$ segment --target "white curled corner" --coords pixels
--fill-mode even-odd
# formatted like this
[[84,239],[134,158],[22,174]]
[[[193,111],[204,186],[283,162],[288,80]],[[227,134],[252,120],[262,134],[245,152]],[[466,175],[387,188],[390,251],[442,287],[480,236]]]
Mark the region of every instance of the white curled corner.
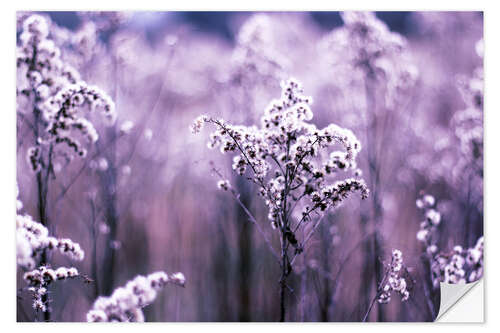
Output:
[[435,321],[440,322],[484,322],[484,284],[483,279],[472,283],[464,284],[452,284],[440,283],[440,290],[441,294],[440,309]]

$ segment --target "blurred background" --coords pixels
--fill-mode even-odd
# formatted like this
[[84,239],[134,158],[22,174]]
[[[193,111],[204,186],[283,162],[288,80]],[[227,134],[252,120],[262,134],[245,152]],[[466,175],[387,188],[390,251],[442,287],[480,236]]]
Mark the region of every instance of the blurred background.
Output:
[[[441,218],[436,242],[443,251],[450,251],[456,244],[471,248],[483,233],[482,150],[482,118],[480,135],[458,130],[459,113],[477,103],[471,83],[482,69],[483,18],[480,12],[376,12],[376,20],[390,32],[380,35],[399,36],[403,46],[394,52],[383,38],[372,40],[366,50],[375,45],[379,71],[366,89],[366,71],[358,66],[354,46],[336,41],[345,24],[339,12],[42,12],[50,23],[50,37],[61,50],[61,58],[78,70],[82,79],[105,90],[115,101],[118,119],[112,128],[93,120],[100,137],[84,159],[75,158],[71,163],[56,162],[48,194],[48,226],[51,233],[74,240],[85,250],[86,258],[75,266],[95,281],[84,286],[80,280],[59,282],[51,288],[54,321],[82,321],[98,295],[107,295],[137,275],[156,271],[183,272],[187,280],[185,288],[167,287],[145,311],[146,321],[276,321],[279,316],[279,268],[262,238],[229,193],[217,189],[218,176],[211,171],[212,161],[238,190],[242,199],[277,249],[280,235],[268,225],[267,210],[254,187],[231,171],[232,157],[207,149],[208,131],[192,136],[189,126],[200,113],[222,118],[234,124],[260,124],[260,117],[270,101],[281,96],[280,81],[293,76],[303,83],[305,95],[313,97],[314,124],[321,128],[333,123],[351,129],[363,144],[358,162],[372,194],[367,200],[353,199],[329,214],[296,264],[289,283],[293,291],[287,297],[288,321],[361,321],[374,295],[382,264],[389,262],[392,249],[401,249],[407,267],[410,299],[403,303],[395,294],[390,304],[375,304],[368,319],[374,321],[432,321],[439,309],[439,291],[433,288],[423,256],[425,250],[415,237],[424,218],[414,203],[423,192],[434,195]],[[17,179],[24,210],[38,220],[36,181],[26,162],[26,151],[35,139],[26,123],[17,117]],[[30,297],[18,297],[17,321],[34,321]],[[65,258],[55,253],[50,259],[55,265],[69,265]],[[21,33],[23,19],[31,13],[19,12],[17,32]],[[22,270],[18,269],[18,289],[23,287]]]

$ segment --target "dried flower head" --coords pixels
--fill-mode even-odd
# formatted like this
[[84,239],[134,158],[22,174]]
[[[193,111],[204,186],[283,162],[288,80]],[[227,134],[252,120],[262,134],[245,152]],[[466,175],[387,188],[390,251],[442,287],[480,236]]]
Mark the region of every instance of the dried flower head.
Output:
[[[19,112],[34,117],[34,133],[37,137],[35,146],[28,149],[27,158],[30,169],[37,173],[44,167],[48,167],[47,159],[51,159],[54,150],[58,150],[62,154],[85,156],[86,151],[81,142],[82,137],[90,144],[94,144],[98,139],[98,135],[91,121],[84,116],[84,111],[100,110],[108,124],[112,124],[116,117],[113,102],[108,95],[98,88],[81,81],[79,73],[72,67],[63,61],[60,50],[49,37],[47,20],[39,15],[31,15],[25,19],[17,50],[17,68],[18,78],[17,82],[18,108]],[[37,129],[40,124],[45,127],[45,133],[39,133]]]
[[447,253],[440,250],[435,241],[437,231],[437,227],[441,221],[441,215],[435,208],[435,201],[434,197],[428,194],[423,194],[416,202],[417,207],[423,211],[425,218],[420,225],[420,229],[417,233],[417,239],[425,245],[425,252],[429,261],[432,277],[432,281],[434,288],[438,288],[440,283],[451,283],[451,284],[472,282],[482,277],[483,273],[483,237],[480,237],[474,247],[466,249],[459,245],[454,246],[452,251]]
[[[313,212],[324,212],[339,205],[354,192],[360,192],[363,199],[368,196],[368,189],[362,179],[354,178],[339,178],[341,174],[353,174],[357,170],[356,157],[362,146],[351,131],[332,124],[323,129],[319,129],[309,122],[313,116],[310,106],[312,98],[304,95],[300,84],[294,78],[282,83],[282,99],[272,101],[261,118],[261,127],[252,126],[248,127],[231,125],[223,120],[214,119],[203,116],[198,117],[192,126],[193,132],[198,132],[205,122],[214,124],[218,129],[210,135],[209,148],[219,147],[221,152],[234,154],[233,169],[240,175],[246,174],[253,183],[257,184],[269,210],[269,220],[274,227],[283,227],[284,216],[292,213],[291,207],[299,206],[303,210],[298,215],[299,225],[311,218]],[[339,146],[344,150],[334,150]]]
[[397,292],[401,297],[401,301],[407,301],[410,295],[407,289],[407,284],[405,279],[403,276],[403,259],[402,252],[395,248],[392,252],[392,258],[390,263],[384,280],[385,282],[379,295],[377,301],[380,303],[389,303],[391,299],[391,292]]
[[44,251],[53,251],[57,250],[62,254],[76,261],[82,261],[84,258],[84,253],[79,244],[69,239],[58,239],[49,235],[48,229],[40,223],[33,220],[31,216],[27,214],[20,214],[19,211],[16,217],[16,237],[17,259],[17,264],[22,267],[28,269],[33,269],[35,265],[35,260],[37,256]]
[[125,286],[115,289],[111,296],[107,297],[99,297],[94,303],[92,308],[87,314],[87,322],[110,322],[114,321],[125,322],[144,322],[144,317],[142,308],[152,303],[155,299],[159,291],[169,283],[181,286],[185,285],[185,279],[183,273],[177,273],[170,275],[164,272],[155,272],[145,277],[140,275],[128,282]]

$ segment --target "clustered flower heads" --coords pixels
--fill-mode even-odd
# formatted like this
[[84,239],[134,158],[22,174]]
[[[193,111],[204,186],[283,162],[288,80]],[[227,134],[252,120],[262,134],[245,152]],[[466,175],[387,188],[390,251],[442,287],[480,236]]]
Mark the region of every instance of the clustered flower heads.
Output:
[[421,198],[417,199],[416,204],[418,208],[424,211],[425,220],[420,223],[420,229],[417,233],[417,238],[420,242],[424,243],[426,247],[426,251],[430,254],[436,253],[436,246],[432,243],[432,238],[441,220],[441,216],[439,212],[435,209],[435,201],[434,197],[428,194],[424,194]]
[[77,269],[73,267],[69,268],[64,267],[60,267],[55,270],[45,266],[40,266],[39,268],[25,273],[23,277],[29,286],[28,290],[33,293],[33,308],[44,312],[48,311],[48,304],[43,300],[43,296],[47,294],[47,287],[53,282],[59,280],[65,280],[69,278],[74,278],[79,276],[79,273]]
[[[483,162],[483,116],[484,94],[484,73],[482,67],[477,67],[471,77],[460,76],[458,79],[458,86],[466,106],[465,110],[457,111],[452,119],[452,125],[455,130],[455,134],[460,143],[460,152],[463,159],[458,162],[456,174],[463,174],[463,169],[470,168],[480,176],[477,179],[482,182]],[[481,45],[482,40],[477,43]]]
[[[385,80],[387,86],[385,98],[388,106],[393,107],[397,104],[397,100],[414,85],[418,77],[418,69],[413,63],[406,51],[406,40],[399,34],[391,31],[383,21],[377,18],[375,13],[363,11],[348,11],[340,13],[344,24],[341,28],[336,29],[325,38],[321,45],[331,55],[331,60],[335,67],[346,66],[358,73],[363,73],[363,77]],[[352,76],[353,71],[348,71],[348,75]]]
[[26,214],[22,215],[16,215],[16,232],[17,254],[17,263],[21,266],[30,269],[34,267],[36,255],[46,250],[59,250],[60,253],[67,256],[73,260],[80,261],[84,259],[84,252],[78,243],[76,243],[69,239],[58,239],[49,235],[48,229],[40,223],[33,220],[31,216]]
[[267,14],[253,14],[242,26],[237,37],[237,45],[232,58],[234,66],[234,71],[233,75],[236,79],[241,80],[245,79],[252,83],[256,80],[270,78],[279,78],[283,73],[283,69],[285,65],[284,57],[275,52],[269,45],[273,43],[273,39],[271,31],[272,27],[272,20]]
[[115,321],[122,322],[144,322],[144,316],[142,308],[152,303],[155,299],[158,292],[168,283],[174,284],[180,286],[184,286],[185,282],[185,278],[183,274],[179,272],[171,275],[161,271],[150,274],[147,277],[139,275],[122,287],[116,288],[110,297],[99,297],[94,303],[92,308],[87,314],[87,322],[111,322]]
[[119,11],[82,11],[77,13],[80,18],[85,21],[90,21],[96,23],[96,28],[101,31],[109,31],[115,29],[130,20],[133,12]]
[[62,61],[60,50],[49,37],[49,28],[46,19],[39,15],[35,14],[26,18],[23,23],[23,29],[19,38],[20,44],[17,48],[17,59],[18,77],[17,94],[21,96],[34,97],[37,106],[52,96],[68,84],[73,84],[80,80],[80,75],[74,68]]
[[82,261],[84,257],[84,253],[79,244],[69,239],[58,239],[49,235],[48,229],[40,223],[33,220],[31,216],[27,214],[18,214],[22,207],[22,203],[18,198],[17,202],[16,231],[17,264],[28,269],[33,269],[35,265],[35,259],[38,253],[48,250],[59,250],[60,253],[67,256],[73,260]]
[[[48,251],[57,250],[62,254],[76,261],[82,261],[84,258],[84,253],[79,244],[69,239],[58,239],[49,235],[48,229],[40,223],[33,220],[31,216],[27,214],[19,214],[23,206],[18,197],[17,201],[16,230],[16,257],[17,265],[25,269],[31,270],[24,274],[23,278],[29,285],[28,290],[32,293],[33,299],[33,308],[38,311],[46,312],[50,312],[47,295],[48,286],[53,282],[57,280],[63,280],[79,276],[78,270],[72,266],[71,268],[61,267],[54,269],[50,268],[44,263],[39,267],[35,269],[37,257]],[[19,196],[19,192],[17,187],[17,196]]]
[[[69,277],[73,277],[78,276],[78,271],[74,268],[67,268],[61,267],[55,270],[42,266],[34,270],[36,256],[44,251],[51,250],[59,250],[61,254],[65,255],[73,260],[82,261],[84,257],[84,253],[79,244],[74,242],[69,239],[57,239],[50,236],[47,228],[40,223],[33,220],[31,216],[26,214],[22,215],[18,213],[22,208],[22,203],[18,198],[17,203],[16,232],[17,264],[26,269],[32,270],[24,274],[24,278],[30,286],[30,291],[34,292],[34,307],[43,311],[47,310],[46,304],[41,301],[41,296],[46,293],[46,288],[52,281],[65,279]],[[18,189],[16,194],[19,195]]]
[[95,51],[98,46],[99,48],[98,31],[97,25],[91,21],[84,21],[83,25],[71,36],[71,42],[75,49],[82,59],[86,60],[90,60]]
[[454,247],[452,253],[438,253],[435,257],[431,267],[435,286],[439,286],[439,282],[454,284],[461,283],[467,283],[476,281],[483,276],[483,264],[484,242],[484,238],[480,237],[473,248],[465,249],[458,245]]
[[[312,212],[324,212],[339,205],[354,192],[360,192],[362,198],[367,198],[369,191],[364,181],[355,177],[341,178],[339,173],[359,174],[356,162],[356,157],[362,147],[352,131],[330,124],[322,130],[308,122],[314,117],[309,105],[313,102],[311,97],[304,96],[300,83],[293,79],[282,82],[282,94],[280,100],[273,100],[266,109],[261,119],[261,127],[253,126],[235,126],[218,119],[213,119],[204,115],[197,118],[191,128],[194,133],[199,132],[205,123],[213,123],[218,129],[210,135],[209,148],[219,147],[221,152],[235,154],[233,161],[233,169],[240,175],[246,175],[251,181],[259,186],[260,193],[269,209],[269,219],[273,227],[283,227],[284,213],[288,216],[296,211],[292,210],[298,205],[302,211],[294,216],[299,220],[298,225],[309,220]],[[344,149],[335,150],[336,146]]]
[[48,123],[47,130],[49,137],[45,142],[53,142],[57,144],[63,143],[73,150],[78,156],[85,156],[86,151],[74,136],[74,131],[79,132],[81,136],[86,137],[89,143],[95,143],[98,139],[98,135],[92,123],[80,115],[79,111],[87,104],[91,111],[101,109],[103,115],[110,125],[114,122],[116,116],[113,102],[108,95],[95,86],[88,86],[85,82],[81,81],[76,84],[67,86],[47,102],[44,106],[44,113],[45,119]]
[[34,127],[38,127],[38,122],[43,122],[46,130],[44,134],[37,133],[36,145],[27,150],[27,160],[30,167],[34,172],[39,172],[43,165],[43,146],[50,144],[56,145],[65,143],[69,150],[78,156],[84,156],[86,152],[77,137],[85,137],[91,145],[97,141],[98,135],[92,123],[82,115],[82,110],[87,109],[91,111],[100,109],[108,123],[112,124],[116,117],[113,102],[108,95],[98,88],[81,81],[79,73],[72,67],[64,62],[61,58],[60,50],[49,37],[48,24],[44,17],[37,15],[31,15],[25,19],[20,37],[20,44],[17,49],[17,66],[18,70],[17,95],[27,97],[23,99],[18,99],[18,108],[21,113],[35,115]]
[[439,212],[435,210],[435,201],[434,197],[428,194],[423,194],[416,202],[417,207],[423,210],[425,215],[425,220],[421,223],[421,227],[417,234],[417,239],[425,245],[426,253],[430,261],[433,286],[438,289],[440,282],[453,284],[460,283],[472,282],[481,278],[483,274],[483,237],[480,237],[474,247],[466,249],[459,245],[455,246],[451,253],[440,252],[433,238],[437,231],[437,227],[441,220],[441,216]]
[[407,301],[410,295],[407,289],[407,284],[405,279],[402,275],[403,261],[402,252],[396,248],[392,252],[392,259],[385,277],[386,282],[382,288],[382,290],[378,297],[377,301],[380,303],[389,303],[391,299],[391,292],[397,292],[401,297],[401,301]]
[[400,53],[403,49],[405,45],[405,41],[399,34],[391,32],[385,23],[377,18],[375,13],[362,11],[358,12],[353,11],[341,12],[341,14],[344,24],[343,28],[337,29],[328,36],[327,44],[341,52],[344,61],[348,59],[353,67],[359,68],[368,73],[375,75],[377,70],[382,70],[386,64],[386,59],[394,53]]

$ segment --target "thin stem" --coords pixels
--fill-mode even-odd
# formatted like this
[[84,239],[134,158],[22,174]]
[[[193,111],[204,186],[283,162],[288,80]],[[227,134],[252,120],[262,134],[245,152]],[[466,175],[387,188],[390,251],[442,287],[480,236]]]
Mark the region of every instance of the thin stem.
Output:
[[[304,239],[304,240],[301,245],[302,245],[303,248],[311,238],[317,228],[323,219],[326,215],[324,215],[320,218],[319,218],[315,225],[314,224],[313,228]],[[295,253],[290,262],[290,265],[293,265],[297,257],[300,253],[296,252],[298,253]]]
[[285,297],[286,281],[288,271],[287,260],[287,255],[286,248],[287,240],[284,232],[282,232],[281,251],[281,267],[280,290],[280,322],[284,322],[286,313]]
[[367,319],[377,299],[387,278],[390,270],[387,270],[381,282],[378,286],[374,298],[373,298],[367,311],[363,318],[362,322],[366,322]]
[[93,277],[95,282],[94,289],[94,298],[97,298],[99,294],[99,288],[98,281],[99,281],[97,273],[97,243],[98,239],[97,234],[98,236],[97,229],[97,220],[95,203],[93,197],[89,202],[91,210],[91,220],[90,227],[93,240],[92,256],[91,267],[91,273]]
[[[39,220],[42,225],[48,227],[48,220],[46,208],[46,204],[48,191],[48,174],[53,166],[43,163],[43,155],[42,148],[38,140],[39,134],[40,119],[41,111],[36,106],[38,102],[38,97],[36,97],[34,103],[34,130],[35,146],[40,149],[41,161],[40,161],[42,168],[36,174],[37,194],[38,206]],[[47,305],[47,310],[43,312],[44,321],[48,322],[51,318],[50,309],[48,305],[50,301],[47,292],[41,298],[43,303]],[[39,265],[47,265],[47,253],[45,249],[41,253]],[[43,171],[47,171],[47,175],[43,178]],[[50,155],[48,163],[52,163]],[[51,156],[52,147],[49,152]],[[35,59],[35,54],[33,60]]]
[[423,284],[423,288],[427,306],[430,314],[431,314],[433,320],[436,317],[435,308],[431,298],[430,289],[433,288],[433,280],[431,268],[432,266],[432,256],[426,254],[426,255],[421,257],[421,261],[422,260],[424,264],[425,276],[428,277],[424,279]]
[[[280,229],[282,238],[281,245],[281,254],[282,258],[281,269],[282,269],[280,281],[280,322],[284,322],[286,313],[285,294],[285,290],[287,286],[286,281],[287,277],[290,272],[292,266],[288,259],[288,254],[287,250],[288,246],[287,235],[287,231],[289,227],[288,223],[287,212],[287,200],[289,188],[289,168],[290,167],[286,166],[284,175],[285,179],[285,187],[283,191],[283,198],[281,219],[282,219],[281,227]],[[288,136],[286,151],[286,159],[288,160],[289,155],[290,143],[290,139]]]
[[[239,195],[232,187],[230,191],[236,201],[240,206],[248,217],[250,222],[254,224],[268,246],[271,252],[276,258],[279,262],[280,261],[280,257],[277,253],[273,247],[271,243],[253,215],[244,204],[241,200]],[[212,169],[220,178],[224,178],[220,171],[213,167],[213,169]]]
[[[253,180],[254,182],[256,178],[258,182],[258,185],[262,187],[263,189],[267,189],[261,177],[257,177],[258,174],[255,168],[255,167],[247,155],[245,151],[241,146],[238,141],[231,133],[224,124],[217,120],[215,120],[211,119],[210,121],[215,124],[219,126],[226,131],[228,135],[229,135],[236,145],[239,151],[241,152],[245,159],[252,169],[252,170],[256,176]],[[274,198],[268,194],[267,196],[269,200],[275,203],[276,202]]]
[[76,172],[75,176],[71,179],[67,185],[61,185],[61,190],[57,197],[54,201],[55,201],[54,205],[58,204],[60,200],[62,200],[71,187],[75,184],[79,177],[89,168],[88,166],[91,161],[105,152],[114,147],[116,141],[120,138],[124,136],[124,134],[118,134],[118,135],[109,140],[109,144],[99,149],[96,153],[91,156],[93,157],[88,157],[83,163],[82,167]]
[[271,242],[270,241],[267,237],[258,223],[251,213],[246,207],[241,200],[239,195],[233,190],[232,191],[233,195],[235,199],[240,206],[247,215],[249,217],[249,221],[253,223],[256,227],[258,231],[261,235],[271,251],[271,252],[279,261],[279,257],[278,255],[272,246]]
[[[382,276],[382,268],[379,263],[378,258],[382,256],[382,248],[380,242],[378,229],[381,229],[383,220],[383,211],[381,203],[382,192],[380,178],[380,157],[377,151],[377,104],[374,87],[375,83],[371,73],[365,77],[365,92],[367,107],[367,121],[369,121],[365,129],[369,144],[367,147],[369,172],[372,185],[372,219],[375,229],[375,233],[373,239],[373,254],[372,259],[374,264],[375,274],[375,289],[377,286],[377,282]],[[378,317],[379,321],[384,321],[384,315],[382,311],[378,311]]]

